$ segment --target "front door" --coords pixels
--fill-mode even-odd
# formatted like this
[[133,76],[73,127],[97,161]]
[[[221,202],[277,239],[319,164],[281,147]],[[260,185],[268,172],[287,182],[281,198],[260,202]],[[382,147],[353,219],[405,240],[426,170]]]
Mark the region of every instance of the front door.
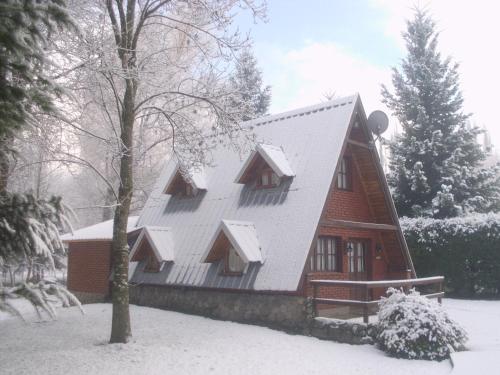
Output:
[[[367,280],[367,270],[368,246],[369,242],[367,240],[359,239],[351,239],[347,241],[346,247],[348,266],[349,279],[357,281]],[[352,298],[358,300],[362,298],[363,288],[352,288]]]

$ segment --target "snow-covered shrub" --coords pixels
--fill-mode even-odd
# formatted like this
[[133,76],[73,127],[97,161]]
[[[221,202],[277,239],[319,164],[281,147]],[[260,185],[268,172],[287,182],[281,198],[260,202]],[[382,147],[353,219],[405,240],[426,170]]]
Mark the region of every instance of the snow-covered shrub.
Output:
[[412,290],[407,294],[391,287],[388,292],[388,297],[382,298],[379,304],[377,343],[383,350],[392,356],[400,358],[437,360],[441,360],[449,357],[450,353],[462,349],[467,339],[467,334],[459,325],[450,319],[445,311],[437,302],[420,295],[418,291]]
[[477,214],[448,219],[417,218],[413,219],[403,218],[401,224],[416,268],[421,276],[445,275],[445,279],[447,292],[467,297],[480,295],[485,296],[500,296],[500,213],[492,214]]

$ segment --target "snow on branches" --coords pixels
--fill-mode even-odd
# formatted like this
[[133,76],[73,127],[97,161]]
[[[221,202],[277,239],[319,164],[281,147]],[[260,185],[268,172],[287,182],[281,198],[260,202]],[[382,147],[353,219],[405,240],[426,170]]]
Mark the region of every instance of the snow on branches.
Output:
[[66,215],[67,209],[62,203],[60,197],[53,197],[48,200],[38,199],[29,194],[17,194],[5,193],[0,196],[0,262],[4,264],[25,262],[29,264],[36,262],[50,269],[54,269],[61,256],[65,255],[65,250],[59,235],[59,230],[71,230],[71,225]]

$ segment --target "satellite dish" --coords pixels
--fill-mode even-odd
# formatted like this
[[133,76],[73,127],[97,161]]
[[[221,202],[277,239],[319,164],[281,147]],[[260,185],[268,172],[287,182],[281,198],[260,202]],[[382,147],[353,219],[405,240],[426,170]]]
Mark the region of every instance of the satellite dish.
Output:
[[384,112],[379,110],[374,110],[369,116],[367,121],[367,125],[371,132],[378,136],[379,136],[384,132],[387,130],[389,121],[387,116]]

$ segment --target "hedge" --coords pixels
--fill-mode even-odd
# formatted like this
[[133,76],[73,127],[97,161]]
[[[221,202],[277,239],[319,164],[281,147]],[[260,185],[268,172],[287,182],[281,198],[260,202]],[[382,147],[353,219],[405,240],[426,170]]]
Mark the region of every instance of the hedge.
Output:
[[446,291],[450,294],[465,297],[500,297],[500,213],[494,214],[478,214],[450,219],[408,218],[401,218],[401,224],[410,250],[418,277],[444,275],[446,279]]

